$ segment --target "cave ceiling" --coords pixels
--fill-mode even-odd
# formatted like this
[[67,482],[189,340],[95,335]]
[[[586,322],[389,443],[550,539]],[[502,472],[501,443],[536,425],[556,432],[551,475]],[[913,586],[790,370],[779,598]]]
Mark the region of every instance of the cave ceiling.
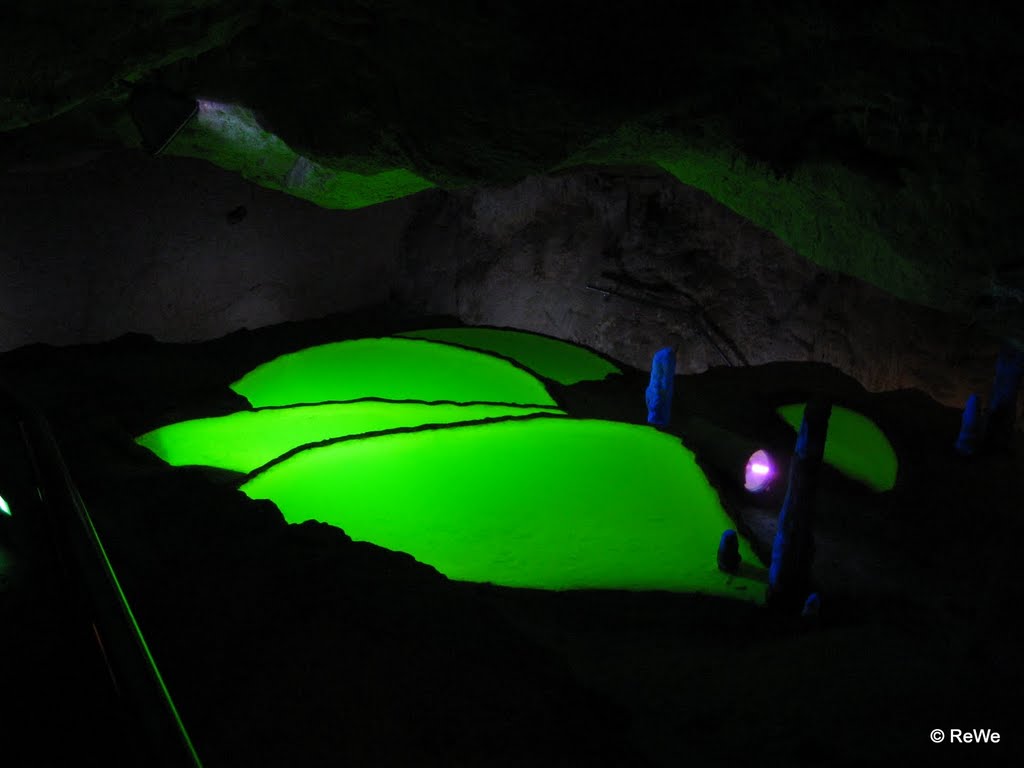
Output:
[[261,184],[334,208],[362,207],[427,189],[499,184],[583,165],[652,165],[693,186],[770,231],[817,264],[859,277],[905,299],[954,313],[999,335],[1024,340],[1024,258],[1019,254],[1018,192],[1024,145],[1020,122],[1024,66],[1016,28],[993,10],[963,3],[632,3],[458,1],[435,5],[412,0],[369,2],[202,0],[125,0],[117,3],[37,0],[5,4],[0,13],[0,167],[10,173],[62,168],[85,162],[97,153],[141,145],[128,108],[132,92],[145,86],[198,98],[199,110],[161,154],[201,157]]

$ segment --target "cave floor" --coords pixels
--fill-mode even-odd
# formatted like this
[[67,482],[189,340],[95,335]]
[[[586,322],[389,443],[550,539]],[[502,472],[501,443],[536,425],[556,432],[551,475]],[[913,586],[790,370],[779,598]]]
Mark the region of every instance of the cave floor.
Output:
[[[233,473],[165,466],[131,438],[172,421],[232,412],[245,405],[226,385],[260,362],[300,346],[452,323],[450,319],[402,319],[382,311],[240,332],[200,345],[163,344],[138,336],[77,348],[26,347],[0,357],[5,380],[43,406],[205,765],[557,765],[736,765],[756,757],[767,764],[853,766],[924,758],[934,764],[1012,764],[1020,758],[1021,630],[1012,618],[1024,579],[1019,570],[1021,449],[964,463],[951,454],[960,415],[913,391],[870,395],[834,369],[809,363],[714,370],[677,379],[675,432],[687,441],[704,422],[750,437],[792,441],[792,432],[773,416],[771,404],[824,392],[872,417],[888,434],[901,460],[897,488],[879,496],[827,471],[819,492],[814,579],[824,598],[819,621],[780,617],[747,602],[668,592],[578,591],[552,592],[453,582],[408,556],[350,540],[341,530],[315,522],[288,526],[272,503],[251,501],[233,488]],[[643,423],[645,373],[624,368],[624,375],[599,383],[552,387],[552,394],[571,415]],[[755,506],[719,468],[704,467],[731,515],[763,558],[771,545],[777,508]],[[932,728],[995,728],[1004,738],[1000,745],[932,745]]]

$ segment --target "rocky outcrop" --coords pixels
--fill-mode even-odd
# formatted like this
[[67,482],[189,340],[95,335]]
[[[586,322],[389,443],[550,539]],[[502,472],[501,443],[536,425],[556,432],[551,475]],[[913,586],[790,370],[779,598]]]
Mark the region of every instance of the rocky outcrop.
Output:
[[695,373],[710,367],[811,360],[829,363],[853,376],[871,391],[920,388],[941,402],[960,408],[971,392],[988,390],[999,344],[987,333],[938,311],[904,302],[858,279],[815,267],[770,233],[668,175],[635,168],[577,170],[553,177],[534,177],[515,185],[454,194],[426,193],[434,207],[424,204],[407,232],[402,252],[402,301],[428,312],[458,315],[466,323],[519,327],[584,343],[644,370],[654,352],[663,346],[677,347],[679,373]]
[[1015,29],[996,11],[933,1],[859,5],[805,4],[765,12],[759,3],[699,4],[656,2],[624,10],[577,1],[500,3],[466,0],[448,4],[442,15],[409,0],[379,2],[191,0],[172,3],[131,0],[110,11],[52,0],[31,0],[4,12],[0,46],[6,53],[0,123],[0,166],[20,163],[27,152],[52,163],[55,146],[72,155],[85,147],[139,144],[126,109],[132,89],[141,81],[240,110],[266,140],[229,143],[200,120],[168,152],[204,157],[274,188],[330,206],[361,206],[435,185],[448,189],[513,181],[586,163],[648,165],[708,193],[822,267],[860,278],[899,297],[975,321],[996,332],[1024,338],[1024,274],[1019,255],[1015,181],[1024,171],[1024,143],[1017,123],[1024,82]]
[[219,337],[232,331],[360,308],[388,300],[400,236],[416,205],[412,198],[350,212],[328,211],[292,197],[266,190],[198,159],[150,158],[141,153],[121,150],[90,158],[77,167],[0,176],[0,351],[35,342],[66,344],[98,342],[130,332],[150,334],[161,340],[182,342]]
[[356,211],[331,211],[253,185],[198,160],[147,156],[123,151],[100,156],[76,168],[0,177],[5,236],[0,244],[0,349],[35,342],[63,344],[101,341],[134,331],[169,341],[209,339],[237,330],[390,303],[404,311],[453,315],[466,322],[534,330],[585,344],[644,370],[659,347],[677,347],[679,373],[780,361],[818,361],[832,364],[875,391],[915,387],[959,409],[971,392],[989,392],[998,345],[987,333],[940,312],[902,301],[860,280],[816,267],[774,236],[672,176],[643,168],[581,169],[504,186],[448,193],[437,190]]

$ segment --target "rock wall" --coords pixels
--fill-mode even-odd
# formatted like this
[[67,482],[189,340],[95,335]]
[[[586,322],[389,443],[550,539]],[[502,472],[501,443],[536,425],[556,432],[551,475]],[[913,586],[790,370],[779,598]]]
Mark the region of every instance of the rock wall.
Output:
[[33,342],[64,344],[102,341],[129,332],[147,333],[167,342],[213,338],[238,329],[309,318],[391,302],[410,312],[457,315],[466,323],[525,328],[580,342],[640,368],[648,368],[654,350],[675,345],[680,373],[698,372],[710,366],[756,364],[780,360],[813,360],[834,364],[873,390],[918,387],[946,404],[960,406],[972,390],[987,394],[997,347],[994,339],[939,312],[903,302],[859,280],[815,267],[771,234],[663,172],[648,168],[587,168],[502,186],[452,192],[434,191],[355,211],[331,211],[254,185],[202,161],[117,151],[44,172],[0,174],[0,351]]
[[792,359],[827,362],[854,376],[871,391],[918,387],[942,402],[960,407],[971,391],[988,392],[998,345],[984,332],[934,310],[906,303],[860,280],[817,268],[778,239],[696,190],[648,168],[578,170],[555,177],[530,178],[516,185],[434,197],[435,209],[422,209],[407,235],[403,255],[405,298],[428,312],[457,314],[467,323],[519,327],[573,339],[641,368],[649,368],[652,353],[662,346],[677,346],[679,372],[696,373],[710,366],[756,364]]
[[441,14],[416,1],[341,2],[333,0],[124,0],[115,4],[42,0],[5,1],[0,47],[5,52],[0,109],[0,168],[19,162],[26,146],[46,156],[56,140],[73,147],[139,147],[136,117],[149,124],[158,116],[133,100],[142,89],[195,97],[207,106],[166,151],[206,159],[327,207],[361,206],[436,185],[449,190],[516,181],[585,163],[657,165],[741,213],[822,267],[858,277],[909,301],[956,313],[1024,346],[1024,264],[1020,252],[1018,179],[1024,174],[1024,143],[1015,115],[1024,111],[1024,72],[1017,29],[997,6],[916,0],[881,3],[779,3],[767,14],[759,2],[601,4],[582,0],[454,1]]
[[147,333],[167,342],[215,338],[236,329],[324,315],[386,301],[401,233],[416,202],[403,200],[354,211],[328,211],[284,194],[263,189],[199,159],[150,158],[140,152],[124,151],[84,158],[70,167],[55,165],[28,173],[0,173],[0,352],[32,342],[71,344],[106,340],[128,332]]

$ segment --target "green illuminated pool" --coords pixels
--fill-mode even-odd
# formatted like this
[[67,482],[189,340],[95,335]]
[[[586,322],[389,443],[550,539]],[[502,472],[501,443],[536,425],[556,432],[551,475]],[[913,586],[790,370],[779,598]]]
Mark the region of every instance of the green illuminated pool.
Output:
[[138,437],[135,441],[173,466],[202,465],[248,473],[296,447],[339,437],[406,427],[477,420],[542,412],[562,414],[558,409],[488,404],[436,404],[365,400],[352,402],[269,408],[235,413],[225,416],[185,421],[159,428]]
[[[717,541],[731,522],[693,456],[677,439],[647,426],[568,418],[533,372],[564,383],[604,378],[618,369],[592,352],[534,334],[492,329],[443,329],[401,338],[364,339],[320,345],[270,360],[230,386],[256,409],[164,426],[138,437],[136,441],[173,466],[206,465],[250,474],[240,488],[253,499],[272,499],[290,523],[317,520],[340,526],[350,537],[408,553],[453,579],[549,589],[584,588],[662,589],[759,599],[763,591],[758,583],[720,573],[716,565]],[[745,541],[740,548],[746,561],[757,562]]]
[[[833,406],[829,422],[824,455],[824,460],[848,476],[861,482],[876,491],[887,491],[894,487],[898,470],[898,459],[891,443],[875,423],[861,414],[839,406]],[[796,430],[800,429],[806,404],[791,404],[776,409],[780,416]]]
[[600,356],[584,348],[556,339],[532,333],[506,329],[464,327],[424,330],[397,334],[403,337],[426,339],[450,343],[499,354],[512,359],[540,375],[566,385],[574,384],[583,381],[599,381],[614,373],[620,373],[619,369]]
[[306,450],[260,472],[241,487],[250,498],[273,500],[290,523],[316,519],[343,528],[351,537],[409,553],[453,579],[549,589],[585,588],[666,589],[755,598],[760,596],[752,581],[724,576],[716,567],[716,549],[721,532],[732,525],[691,453],[674,438],[648,427],[605,421],[540,417],[346,440]]
[[392,400],[415,400],[427,402],[490,402],[524,405],[556,406],[555,402],[539,380],[506,360],[484,353],[429,341],[398,338],[380,338],[338,342],[313,347],[279,357],[258,367],[230,386],[254,406],[287,405],[336,401],[348,401],[371,397]]

